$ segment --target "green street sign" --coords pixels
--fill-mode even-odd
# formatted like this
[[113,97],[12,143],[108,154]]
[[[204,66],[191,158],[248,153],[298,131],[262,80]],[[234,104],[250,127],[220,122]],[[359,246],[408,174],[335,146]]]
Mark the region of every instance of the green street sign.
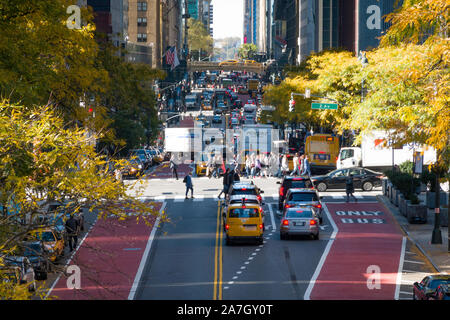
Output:
[[331,110],[337,110],[338,108],[338,104],[332,103],[312,103],[311,105],[311,109]]

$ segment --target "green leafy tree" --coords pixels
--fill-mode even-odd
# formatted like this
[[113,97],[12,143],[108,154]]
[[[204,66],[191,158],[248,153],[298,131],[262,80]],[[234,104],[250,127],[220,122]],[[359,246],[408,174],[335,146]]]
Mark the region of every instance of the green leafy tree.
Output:
[[213,38],[209,34],[204,24],[199,20],[191,18],[188,21],[188,42],[191,52],[195,52],[197,55],[197,59],[200,60],[201,56],[201,52],[207,55],[212,54],[213,50]]
[[258,47],[254,44],[250,43],[246,43],[241,45],[238,51],[238,56],[242,59],[252,59],[257,52],[258,52]]

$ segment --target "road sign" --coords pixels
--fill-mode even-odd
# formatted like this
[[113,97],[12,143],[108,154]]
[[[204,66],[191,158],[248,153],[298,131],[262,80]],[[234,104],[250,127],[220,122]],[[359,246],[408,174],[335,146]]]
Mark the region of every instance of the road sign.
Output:
[[330,110],[337,110],[338,108],[338,104],[334,103],[312,103],[311,105],[311,109],[315,109]]

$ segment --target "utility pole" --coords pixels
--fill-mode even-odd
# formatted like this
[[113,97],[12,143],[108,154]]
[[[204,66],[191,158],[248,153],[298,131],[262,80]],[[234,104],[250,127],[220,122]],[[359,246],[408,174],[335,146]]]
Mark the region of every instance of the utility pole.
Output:
[[185,20],[185,25],[184,44],[184,58],[187,62],[188,52],[188,20],[190,17],[189,13],[188,12],[188,0],[184,0],[185,8],[185,13],[183,16],[183,17]]

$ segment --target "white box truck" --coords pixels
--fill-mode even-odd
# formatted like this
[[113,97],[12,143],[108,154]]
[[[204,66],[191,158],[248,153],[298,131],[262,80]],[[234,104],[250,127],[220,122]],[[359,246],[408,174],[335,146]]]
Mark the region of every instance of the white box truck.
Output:
[[388,136],[387,132],[375,130],[369,134],[362,137],[361,147],[344,147],[340,149],[339,155],[337,161],[337,169],[358,166],[376,170],[384,171],[392,168],[393,164],[398,165],[406,161],[413,161],[413,151],[424,151],[424,165],[429,165],[436,162],[436,152],[432,147],[415,144],[406,144],[401,147],[403,148],[393,149],[389,146]]

